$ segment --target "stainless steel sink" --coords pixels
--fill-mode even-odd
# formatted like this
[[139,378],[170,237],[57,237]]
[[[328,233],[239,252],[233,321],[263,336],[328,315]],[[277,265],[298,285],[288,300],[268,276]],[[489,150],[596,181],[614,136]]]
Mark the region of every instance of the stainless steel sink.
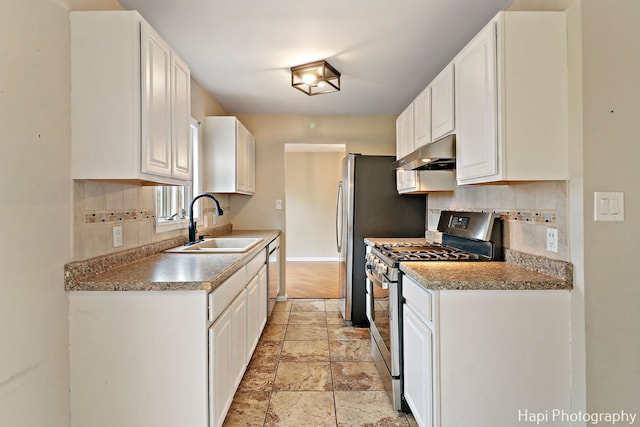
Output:
[[242,253],[250,250],[265,239],[259,238],[223,237],[217,237],[215,238],[207,238],[200,242],[190,245],[186,245],[167,250],[166,252],[177,253]]

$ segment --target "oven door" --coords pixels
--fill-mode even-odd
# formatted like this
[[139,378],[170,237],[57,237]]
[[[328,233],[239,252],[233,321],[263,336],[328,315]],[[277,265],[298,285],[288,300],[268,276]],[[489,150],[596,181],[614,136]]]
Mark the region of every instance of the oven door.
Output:
[[367,311],[370,322],[371,346],[373,360],[382,380],[385,389],[389,394],[394,409],[398,411],[404,410],[402,402],[402,390],[400,348],[399,336],[400,332],[398,321],[398,282],[382,282],[373,277],[367,277]]
[[367,316],[370,322],[371,336],[379,350],[387,368],[392,377],[400,376],[400,356],[398,310],[398,305],[399,299],[397,282],[380,281],[378,277],[367,272]]

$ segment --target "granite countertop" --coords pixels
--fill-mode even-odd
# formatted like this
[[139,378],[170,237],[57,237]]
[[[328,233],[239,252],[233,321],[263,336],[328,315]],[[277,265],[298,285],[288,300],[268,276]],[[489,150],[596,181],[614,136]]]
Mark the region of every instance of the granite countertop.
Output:
[[[437,290],[572,290],[573,269],[571,264],[567,262],[524,253],[505,248],[505,261],[493,262],[435,261],[413,261],[400,263],[400,270],[427,289]],[[398,243],[428,244],[435,241],[422,238],[368,238],[363,239],[367,245]]]
[[431,261],[429,262],[406,262],[400,264],[400,270],[424,287],[433,290],[564,290],[569,290],[573,287],[569,281],[541,273],[505,262],[459,262]]
[[280,234],[280,230],[228,230],[216,237],[253,237],[265,239],[259,245],[244,253],[210,253],[206,254],[168,253],[162,251],[122,265],[111,268],[107,267],[94,274],[82,276],[78,271],[90,271],[84,264],[89,263],[97,264],[96,260],[79,261],[65,266],[65,290],[70,291],[153,291],[176,290],[199,290],[212,291],[261,251]]

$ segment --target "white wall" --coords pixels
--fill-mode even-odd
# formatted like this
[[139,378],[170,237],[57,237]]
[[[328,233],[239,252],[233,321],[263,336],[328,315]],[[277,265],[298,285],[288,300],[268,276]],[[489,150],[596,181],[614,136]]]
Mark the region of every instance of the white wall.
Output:
[[70,260],[71,216],[70,145],[70,53],[68,16],[69,2],[62,0],[3,0],[0,4],[0,142],[3,154],[0,172],[3,200],[0,216],[2,242],[0,252],[0,425],[10,427],[65,427],[69,425],[69,391],[67,296],[64,291],[63,265]]
[[266,115],[244,114],[237,117],[252,133],[256,139],[256,193],[253,197],[234,196],[230,202],[234,227],[239,229],[256,228],[285,230],[285,217],[284,210],[275,210],[275,200],[285,198],[284,159],[284,144],[289,143],[322,144],[346,144],[346,152],[356,152],[364,154],[395,154],[395,115],[314,116],[300,115]]
[[[582,0],[582,50],[584,203],[584,258],[586,333],[587,407],[590,412],[625,410],[640,413],[640,284],[638,277],[640,222],[640,135],[638,121],[640,116],[640,4],[637,0]],[[625,222],[593,222],[593,191],[623,191],[625,195]]]
[[287,245],[287,260],[338,260],[338,255],[336,246],[335,229],[336,198],[337,184],[340,179],[341,160],[345,157],[345,152],[285,152],[285,161]]

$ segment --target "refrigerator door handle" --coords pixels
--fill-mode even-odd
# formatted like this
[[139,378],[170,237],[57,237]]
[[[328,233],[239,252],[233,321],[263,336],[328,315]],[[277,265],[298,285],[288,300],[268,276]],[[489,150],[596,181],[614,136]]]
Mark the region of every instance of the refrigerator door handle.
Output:
[[337,192],[336,207],[336,217],[335,221],[336,237],[336,241],[337,249],[338,253],[342,252],[342,229],[338,225],[345,226],[341,222],[343,218],[342,212],[343,206],[342,196],[343,190],[343,182],[339,180]]

